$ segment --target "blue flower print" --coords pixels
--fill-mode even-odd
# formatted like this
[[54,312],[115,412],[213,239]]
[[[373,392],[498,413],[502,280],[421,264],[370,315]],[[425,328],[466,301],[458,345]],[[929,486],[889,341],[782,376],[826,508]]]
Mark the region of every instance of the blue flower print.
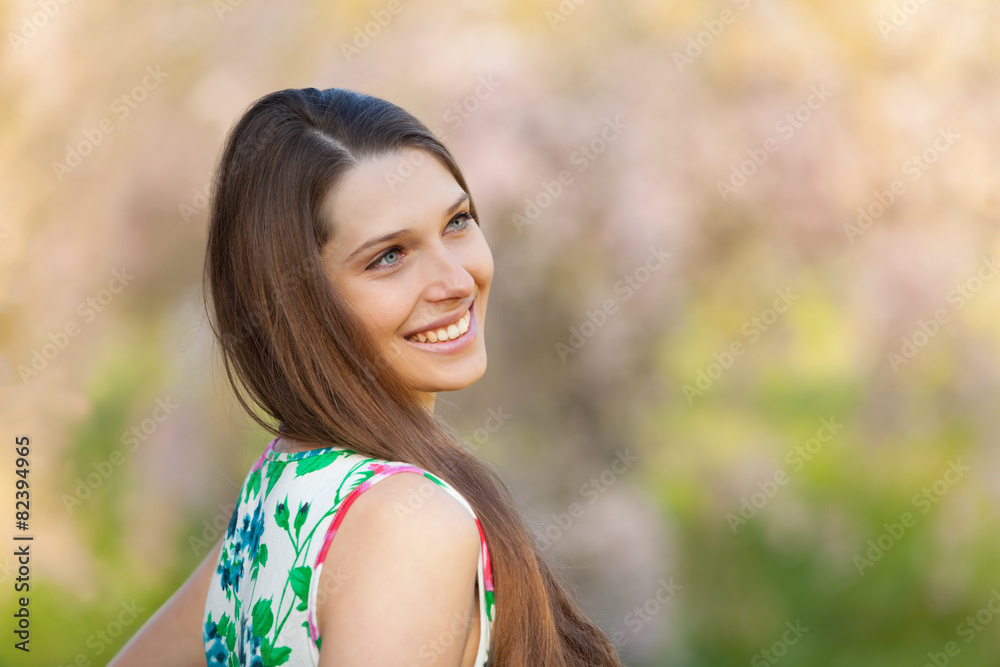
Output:
[[240,532],[240,539],[242,543],[247,549],[247,557],[251,562],[256,557],[265,525],[264,522],[263,503],[259,502],[254,512],[252,520],[248,514],[244,516],[243,526]]
[[228,552],[224,547],[222,551],[222,556],[218,564],[216,572],[221,575],[220,581],[220,585],[223,591],[228,592],[233,583],[231,576],[231,570]]
[[222,590],[227,592],[230,587],[237,593],[239,590],[239,584],[243,574],[243,560],[242,556],[231,560],[227,550],[223,548],[222,557],[217,568],[217,572],[221,575],[221,579],[220,583]]
[[238,520],[239,507],[240,506],[235,507],[230,519],[226,532],[226,540],[231,540],[235,532]]
[[229,654],[222,637],[218,633],[217,623],[211,619],[210,613],[203,630],[203,641],[206,647],[206,654],[209,666],[214,665],[226,665]]
[[245,665],[249,667],[263,667],[263,660],[260,654],[261,638],[254,635],[252,625],[248,619],[242,625],[242,636],[237,648],[237,654],[240,666]]

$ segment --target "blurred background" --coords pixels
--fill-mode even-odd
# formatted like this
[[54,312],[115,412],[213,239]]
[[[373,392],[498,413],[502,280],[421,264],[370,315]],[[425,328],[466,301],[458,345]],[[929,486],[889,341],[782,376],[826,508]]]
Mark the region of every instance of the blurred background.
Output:
[[[288,87],[345,87],[388,99],[419,117],[449,145],[466,174],[497,264],[486,325],[489,370],[467,390],[438,396],[437,409],[510,483],[533,530],[588,613],[610,635],[630,667],[738,665],[995,665],[1000,640],[1000,448],[997,441],[1000,346],[997,186],[1000,169],[1000,5],[975,0],[634,2],[488,0],[339,2],[6,0],[0,73],[0,412],[7,442],[0,466],[7,527],[0,562],[2,665],[103,665],[187,577],[225,528],[242,478],[269,440],[233,399],[205,318],[202,288],[208,184],[226,133],[245,108],[264,93]],[[31,653],[14,650],[16,557],[18,534],[31,534]],[[30,528],[15,529],[15,436],[30,436]]]

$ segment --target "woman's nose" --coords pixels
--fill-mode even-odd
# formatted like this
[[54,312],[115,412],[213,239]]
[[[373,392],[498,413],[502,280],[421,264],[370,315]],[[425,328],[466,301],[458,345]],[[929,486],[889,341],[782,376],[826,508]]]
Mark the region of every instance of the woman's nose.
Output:
[[472,276],[462,263],[461,257],[443,245],[439,245],[432,253],[432,261],[428,262],[426,277],[429,282],[438,283],[448,296],[466,296],[474,289],[475,282]]

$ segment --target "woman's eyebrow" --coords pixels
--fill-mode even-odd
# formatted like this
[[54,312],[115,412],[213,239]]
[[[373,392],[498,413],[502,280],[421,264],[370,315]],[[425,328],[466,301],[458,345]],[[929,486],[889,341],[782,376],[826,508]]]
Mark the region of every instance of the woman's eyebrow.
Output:
[[[348,261],[358,254],[368,248],[393,239],[409,234],[413,230],[407,229],[397,230],[368,240],[352,252],[347,258]],[[450,215],[462,205],[470,196],[464,192],[444,211],[444,216]]]

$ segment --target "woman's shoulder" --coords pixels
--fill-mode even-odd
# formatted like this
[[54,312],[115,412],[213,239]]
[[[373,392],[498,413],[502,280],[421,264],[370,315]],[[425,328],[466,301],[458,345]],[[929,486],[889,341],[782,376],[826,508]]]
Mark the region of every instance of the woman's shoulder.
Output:
[[[460,495],[436,477],[414,466],[388,463],[377,470],[368,487],[358,487],[358,494],[348,499],[331,526],[319,562],[325,563],[316,586],[321,591],[336,590],[337,594],[319,597],[314,623],[322,636],[353,637],[353,643],[330,644],[334,661],[372,651],[372,645],[387,634],[397,637],[437,636],[443,627],[449,629],[457,616],[462,633],[452,638],[464,643],[473,585],[482,564],[479,524]],[[422,646],[402,644],[395,646],[379,645],[381,664],[405,664],[404,657],[414,655]],[[358,619],[379,619],[373,622]]]
[[[380,459],[336,447],[295,453],[274,451],[272,440],[248,473],[226,533],[206,610],[206,629],[215,618],[241,619],[269,607],[275,619],[293,614],[288,627],[306,627],[304,636],[288,640],[296,655],[307,651],[318,657],[321,624],[340,619],[327,627],[339,634],[361,608],[382,615],[404,588],[408,608],[418,604],[421,596],[450,596],[450,605],[461,603],[477,575],[488,614],[491,607],[492,584],[485,538],[471,506],[449,483],[425,469],[402,462]],[[408,622],[402,617],[385,625]]]
[[468,526],[475,515],[467,501],[453,486],[427,470],[401,462],[385,461],[370,464],[371,477],[357,487],[357,495],[365,494],[364,509],[360,507],[354,510],[376,514],[375,520],[387,521],[392,520],[399,522],[417,517],[412,524],[427,527],[427,523],[434,524]]
[[[327,533],[326,548],[335,547],[330,551],[367,562],[368,571],[377,572],[381,568],[375,564],[380,559],[387,565],[403,554],[412,566],[432,571],[440,562],[469,565],[474,572],[481,545],[478,521],[468,504],[455,490],[431,474],[413,466],[390,464],[379,469],[372,478],[358,487],[343,503]],[[325,560],[326,554],[321,554],[319,561]]]

